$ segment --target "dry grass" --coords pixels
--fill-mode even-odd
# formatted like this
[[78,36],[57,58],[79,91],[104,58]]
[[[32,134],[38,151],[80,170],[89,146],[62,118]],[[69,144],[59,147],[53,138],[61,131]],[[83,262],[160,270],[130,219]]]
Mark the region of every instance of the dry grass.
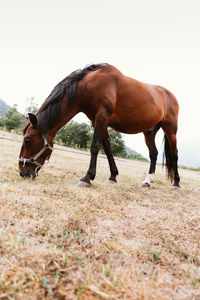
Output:
[[148,167],[146,163],[123,160],[116,160],[120,173],[117,185],[109,186],[106,183],[109,173],[108,162],[102,156],[98,161],[97,177],[91,189],[78,189],[75,185],[88,168],[89,156],[76,153],[55,150],[49,164],[40,173],[39,177],[34,181],[21,179],[17,172],[17,158],[21,144],[17,142],[21,137],[0,132],[1,136],[15,139],[15,141],[0,139],[0,157],[1,161],[0,178],[0,299],[125,299],[200,299],[200,173],[186,170],[180,170],[182,191],[174,191],[166,180],[164,171],[158,166],[157,179],[150,189],[140,189],[140,183],[146,174]]

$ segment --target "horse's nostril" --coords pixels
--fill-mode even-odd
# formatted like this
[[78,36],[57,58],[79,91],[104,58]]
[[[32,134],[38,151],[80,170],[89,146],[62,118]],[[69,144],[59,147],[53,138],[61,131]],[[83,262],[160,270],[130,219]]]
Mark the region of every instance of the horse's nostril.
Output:
[[31,171],[27,170],[29,171],[24,172],[20,171],[19,173],[21,177],[26,178],[30,178],[31,176]]

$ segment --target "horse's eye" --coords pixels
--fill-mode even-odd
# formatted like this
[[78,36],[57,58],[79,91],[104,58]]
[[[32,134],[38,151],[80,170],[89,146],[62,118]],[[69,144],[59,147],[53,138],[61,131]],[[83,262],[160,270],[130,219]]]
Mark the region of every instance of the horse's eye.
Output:
[[29,145],[31,141],[31,139],[27,138],[24,140],[26,145]]

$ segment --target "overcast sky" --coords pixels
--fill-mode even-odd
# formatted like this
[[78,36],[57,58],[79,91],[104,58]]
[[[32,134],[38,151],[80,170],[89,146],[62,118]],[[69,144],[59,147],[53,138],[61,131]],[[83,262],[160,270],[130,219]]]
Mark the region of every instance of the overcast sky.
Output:
[[[35,96],[35,100],[40,106],[57,83],[77,68],[81,68],[90,63],[107,62],[117,67],[125,74],[145,82],[164,86],[173,92],[179,100],[180,107],[179,130],[178,135],[179,163],[187,166],[200,167],[200,73],[200,1],[196,0],[145,0],[72,0],[0,0],[0,98],[10,105],[17,104],[20,111],[24,112],[27,97]],[[148,157],[148,153],[142,133],[137,135],[124,135],[126,144],[138,152]],[[157,142],[158,150],[162,151],[161,142],[163,134],[159,134]],[[86,119],[79,115],[75,119],[81,121]]]

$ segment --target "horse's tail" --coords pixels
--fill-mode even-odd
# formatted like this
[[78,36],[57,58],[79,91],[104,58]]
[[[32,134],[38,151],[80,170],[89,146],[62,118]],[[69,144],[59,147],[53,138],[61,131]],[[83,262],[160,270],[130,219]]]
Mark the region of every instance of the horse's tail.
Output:
[[174,166],[174,162],[173,157],[171,152],[171,148],[167,137],[165,133],[164,137],[163,142],[164,140],[164,144],[163,161],[163,167],[164,165],[166,166],[167,176],[171,181],[172,183],[174,176],[175,169]]

